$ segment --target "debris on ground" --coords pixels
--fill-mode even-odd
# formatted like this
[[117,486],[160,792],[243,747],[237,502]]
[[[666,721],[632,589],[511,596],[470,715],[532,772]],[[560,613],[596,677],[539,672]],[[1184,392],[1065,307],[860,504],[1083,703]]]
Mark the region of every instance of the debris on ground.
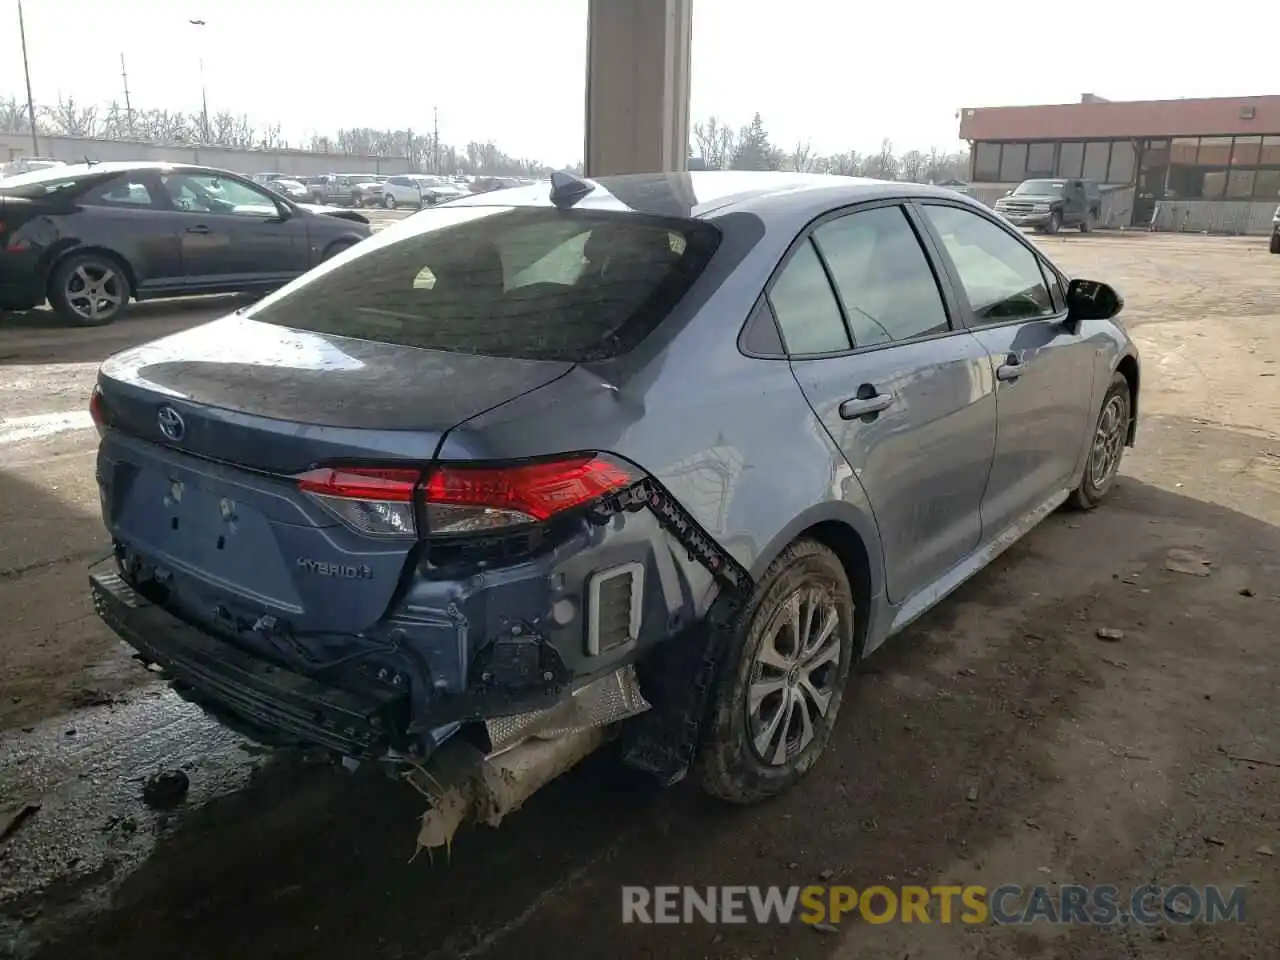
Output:
[[1124,637],[1124,632],[1118,629],[1107,627],[1100,627],[1096,629],[1096,636],[1100,639],[1112,642],[1121,641]]
[[33,815],[41,809],[41,802],[28,800],[23,801],[0,808],[0,843],[4,843]]
[[835,871],[829,868],[819,872],[818,877],[821,881],[825,882],[829,881],[833,878]]
[[1250,588],[1246,586],[1239,589],[1238,594],[1243,597],[1250,598],[1255,596],[1255,592]]
[[74,693],[70,699],[71,706],[75,708],[85,708],[101,706],[110,706],[117,703],[117,697],[96,688],[86,687]]
[[148,778],[143,788],[143,799],[145,804],[154,809],[168,809],[176,806],[184,800],[190,787],[189,776],[183,771],[179,769],[161,771]]
[[1165,569],[1173,572],[1195,576],[1206,577],[1210,575],[1211,562],[1194,550],[1182,548],[1175,548],[1168,551],[1164,565]]
[[979,793],[977,785],[970,787],[966,795],[966,799],[970,802],[974,802],[978,799]]
[[1215,836],[1206,835],[1202,838],[1206,844],[1220,847],[1225,845],[1223,840]]
[[1255,853],[1269,857],[1274,856],[1273,848],[1266,844],[1263,844],[1255,849]]
[[835,934],[839,932],[837,927],[832,924],[824,922],[819,922],[812,925],[813,930],[820,933],[831,934]]

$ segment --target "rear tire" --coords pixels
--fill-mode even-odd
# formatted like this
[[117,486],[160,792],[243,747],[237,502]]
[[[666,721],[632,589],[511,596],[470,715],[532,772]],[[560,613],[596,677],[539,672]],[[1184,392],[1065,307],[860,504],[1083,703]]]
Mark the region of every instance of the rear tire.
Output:
[[51,307],[63,318],[79,326],[91,327],[108,325],[121,317],[127,311],[132,294],[131,285],[123,262],[107,254],[87,253],[68,257],[57,264],[50,275],[48,297]]
[[1084,219],[1079,226],[1080,233],[1091,233],[1094,227],[1093,222],[1093,217],[1092,213],[1087,213]]
[[1068,504],[1076,509],[1093,510],[1115,485],[1128,436],[1132,412],[1132,397],[1128,380],[1123,374],[1116,372],[1105,396],[1097,420],[1081,484],[1071,493]]
[[1280,254],[1280,232],[1273,232],[1270,241],[1269,250],[1271,254]]
[[839,711],[854,652],[854,603],[846,572],[834,553],[818,542],[802,538],[789,546],[768,568],[739,617],[719,670],[695,768],[703,791],[734,804],[751,804],[782,792],[800,781],[818,761],[829,739]]

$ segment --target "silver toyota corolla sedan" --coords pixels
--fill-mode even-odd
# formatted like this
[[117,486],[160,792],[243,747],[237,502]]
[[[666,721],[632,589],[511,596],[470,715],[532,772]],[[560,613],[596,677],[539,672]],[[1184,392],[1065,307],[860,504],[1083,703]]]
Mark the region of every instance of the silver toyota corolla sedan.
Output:
[[1107,283],[1069,278],[996,213],[953,191],[919,185],[780,173],[704,172],[581,180],[563,173],[545,183],[464,198],[398,223],[235,315],[118,355],[103,364],[91,407],[102,437],[97,472],[115,558],[90,578],[100,615],[187,696],[261,740],[314,742],[351,757],[422,763],[461,737],[487,755],[603,678],[625,678],[632,708],[617,726],[627,760],[669,783],[693,769],[709,793],[743,803],[781,791],[811,769],[831,736],[852,665],[943,598],[1060,505],[1092,509],[1113,488],[1124,447],[1133,443],[1140,380],[1137,350],[1115,318],[1123,302]]

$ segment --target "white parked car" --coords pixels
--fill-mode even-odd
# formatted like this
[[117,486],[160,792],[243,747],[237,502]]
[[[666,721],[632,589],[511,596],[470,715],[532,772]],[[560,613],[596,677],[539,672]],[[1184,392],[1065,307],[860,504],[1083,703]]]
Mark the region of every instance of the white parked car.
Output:
[[419,207],[423,205],[422,175],[405,174],[390,177],[382,186],[382,201],[385,208],[392,209],[401,206]]

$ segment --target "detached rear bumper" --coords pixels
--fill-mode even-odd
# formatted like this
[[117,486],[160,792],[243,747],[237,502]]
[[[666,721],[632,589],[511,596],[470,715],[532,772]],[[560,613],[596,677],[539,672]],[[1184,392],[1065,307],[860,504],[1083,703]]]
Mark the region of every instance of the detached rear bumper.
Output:
[[290,739],[320,745],[353,757],[370,758],[384,754],[393,744],[392,732],[402,727],[408,711],[408,694],[373,688],[362,692],[331,686],[276,665],[195,628],[140,595],[114,572],[91,573],[89,580],[94,606],[101,618],[147,662],[160,666],[181,696],[208,709],[221,720],[259,740],[277,742]]

